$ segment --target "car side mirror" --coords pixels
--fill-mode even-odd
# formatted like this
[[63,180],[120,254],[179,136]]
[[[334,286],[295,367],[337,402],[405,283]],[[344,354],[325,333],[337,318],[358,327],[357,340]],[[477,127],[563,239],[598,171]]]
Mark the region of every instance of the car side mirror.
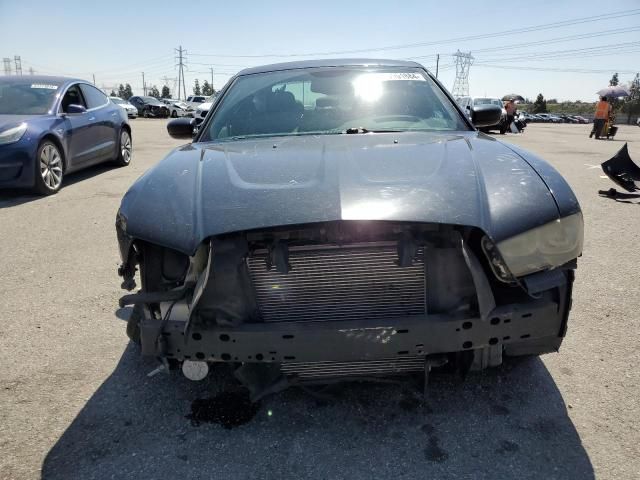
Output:
[[170,121],[167,125],[167,130],[169,134],[172,138],[181,139],[187,139],[193,137],[195,124],[192,118],[180,118]]
[[76,104],[71,104],[67,106],[66,111],[65,113],[70,114],[82,114],[86,112],[87,110],[84,106]]
[[502,114],[502,109],[495,105],[480,105],[475,107],[472,114],[472,121],[475,127],[479,128],[491,126],[498,124],[500,122]]

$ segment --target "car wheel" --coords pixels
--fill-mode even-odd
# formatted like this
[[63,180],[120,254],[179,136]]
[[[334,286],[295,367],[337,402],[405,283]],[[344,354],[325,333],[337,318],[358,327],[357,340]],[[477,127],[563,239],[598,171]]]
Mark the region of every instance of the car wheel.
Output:
[[120,134],[120,138],[118,146],[118,155],[115,162],[118,166],[128,166],[130,163],[132,155],[132,142],[130,133],[125,129],[123,128]]
[[143,117],[145,118],[149,118],[149,114],[148,110],[145,109],[143,112]]
[[177,118],[178,114],[177,116],[177,111],[175,110],[173,110],[171,114],[172,119],[173,118]]
[[138,345],[142,344],[141,343],[140,336],[140,321],[142,320],[143,312],[143,308],[141,304],[135,304],[131,313],[127,321],[126,332],[131,341]]
[[64,166],[62,154],[56,144],[50,141],[46,140],[38,147],[35,165],[35,191],[40,194],[45,195],[50,195],[55,193],[61,188],[63,177],[63,172]]

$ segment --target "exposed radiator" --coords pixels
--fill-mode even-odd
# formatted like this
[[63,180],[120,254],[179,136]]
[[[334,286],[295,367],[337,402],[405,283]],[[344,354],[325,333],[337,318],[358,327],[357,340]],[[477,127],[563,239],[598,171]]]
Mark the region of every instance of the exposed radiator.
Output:
[[418,315],[425,314],[426,296],[425,271],[422,251],[419,251],[413,265],[405,267],[397,266],[398,257],[395,243],[353,245],[342,247],[332,246],[312,247],[291,247],[289,253],[290,271],[286,274],[266,269],[266,251],[254,253],[248,260],[250,273],[255,290],[262,319],[267,322],[288,321],[314,321],[366,319]]
[[423,371],[425,367],[425,358],[418,356],[405,356],[387,359],[366,361],[336,362],[315,362],[309,363],[295,362],[281,363],[281,371],[286,375],[294,375],[302,379],[316,379],[361,376],[359,377],[380,375],[384,376],[412,372]]

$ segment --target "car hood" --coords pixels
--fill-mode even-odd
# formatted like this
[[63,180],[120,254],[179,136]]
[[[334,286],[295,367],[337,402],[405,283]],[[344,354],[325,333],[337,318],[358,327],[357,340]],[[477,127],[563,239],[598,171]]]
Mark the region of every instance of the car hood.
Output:
[[42,115],[16,115],[0,114],[0,132],[5,130],[16,126],[23,122],[34,119],[34,118],[43,117]]
[[480,228],[496,242],[559,218],[559,211],[554,197],[544,181],[523,157],[504,144],[478,132],[464,132],[460,134],[421,133],[399,133],[278,137],[213,143],[196,143],[177,148],[136,182],[123,198],[120,211],[126,222],[127,235],[192,254],[206,237],[230,232],[277,226],[339,220],[383,220],[467,225]]

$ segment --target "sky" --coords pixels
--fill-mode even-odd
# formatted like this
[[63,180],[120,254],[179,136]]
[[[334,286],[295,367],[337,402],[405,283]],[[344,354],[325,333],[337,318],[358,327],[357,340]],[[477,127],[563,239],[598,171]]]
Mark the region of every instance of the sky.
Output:
[[440,55],[438,78],[451,91],[456,73],[454,54],[457,50],[472,53],[474,60],[469,72],[470,95],[501,97],[510,92],[534,99],[539,94],[560,100],[596,101],[595,92],[606,85],[614,72],[620,72],[620,81],[627,84],[640,69],[640,0],[621,0],[611,4],[601,0],[505,2],[406,0],[401,2],[381,1],[352,2],[344,0],[305,3],[301,0],[209,2],[124,1],[94,2],[65,0],[20,2],[13,0],[0,0],[0,58],[12,58],[20,55],[23,73],[62,75],[84,78],[109,91],[120,83],[130,83],[135,93],[142,93],[142,71],[147,86],[167,84],[173,90],[177,76],[176,48],[185,48],[187,94],[191,93],[194,79],[211,81],[211,69],[216,90],[243,67],[303,59],[340,57],[414,59],[435,73],[436,55]]

